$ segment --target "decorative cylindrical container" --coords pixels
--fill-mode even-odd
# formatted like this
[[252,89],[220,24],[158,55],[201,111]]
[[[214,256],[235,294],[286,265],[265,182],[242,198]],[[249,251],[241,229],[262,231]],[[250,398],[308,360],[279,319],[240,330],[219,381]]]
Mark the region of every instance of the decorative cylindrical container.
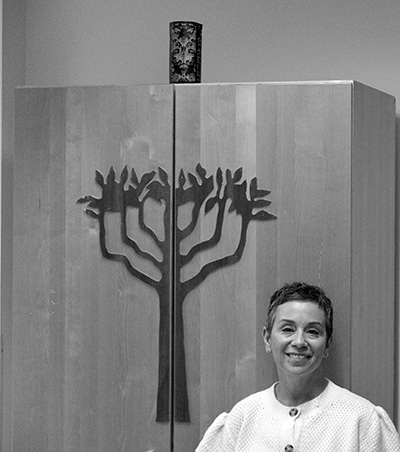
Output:
[[169,83],[201,83],[201,59],[202,37],[202,24],[195,22],[178,21],[170,23],[170,70]]

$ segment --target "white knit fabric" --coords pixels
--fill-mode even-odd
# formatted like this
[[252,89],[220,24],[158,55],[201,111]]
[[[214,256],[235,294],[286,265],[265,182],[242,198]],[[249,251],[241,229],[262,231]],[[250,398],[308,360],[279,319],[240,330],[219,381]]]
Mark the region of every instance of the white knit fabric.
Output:
[[330,382],[324,392],[316,399],[296,407],[297,411],[290,411],[291,407],[284,406],[277,401],[274,394],[274,386],[246,398],[235,405],[229,414],[224,413],[217,417],[207,431],[195,452],[394,452],[400,452],[400,440],[395,428],[387,413],[367,400]]

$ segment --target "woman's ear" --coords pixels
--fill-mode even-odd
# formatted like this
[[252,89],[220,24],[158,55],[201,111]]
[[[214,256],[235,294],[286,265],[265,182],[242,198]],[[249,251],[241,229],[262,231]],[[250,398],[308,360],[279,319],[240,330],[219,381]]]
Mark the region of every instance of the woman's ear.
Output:
[[271,352],[270,337],[270,336],[268,332],[266,327],[264,327],[262,333],[265,346],[266,353],[270,353]]
[[327,358],[329,356],[329,352],[333,337],[331,336],[328,341],[327,341],[325,350],[324,354],[324,358]]

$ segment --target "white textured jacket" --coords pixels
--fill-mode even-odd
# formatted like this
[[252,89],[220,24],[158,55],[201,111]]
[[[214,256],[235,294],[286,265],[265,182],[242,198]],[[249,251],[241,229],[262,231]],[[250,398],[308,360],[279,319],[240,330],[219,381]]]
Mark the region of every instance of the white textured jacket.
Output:
[[367,400],[330,382],[323,393],[315,399],[296,407],[287,407],[278,402],[274,394],[274,386],[245,398],[234,406],[230,413],[224,413],[218,416],[206,432],[195,452],[400,452],[400,443],[399,436],[391,420],[385,410],[372,404]]

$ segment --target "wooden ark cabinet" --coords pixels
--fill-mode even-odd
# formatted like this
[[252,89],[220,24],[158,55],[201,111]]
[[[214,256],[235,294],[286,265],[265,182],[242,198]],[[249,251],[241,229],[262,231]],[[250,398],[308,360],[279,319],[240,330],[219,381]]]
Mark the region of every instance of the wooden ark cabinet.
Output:
[[264,351],[261,334],[270,294],[286,281],[303,280],[325,287],[335,306],[334,342],[327,370],[329,378],[382,406],[393,416],[394,404],[395,305],[395,103],[393,97],[353,81],[333,82],[175,85],[120,87],[27,88],[15,90],[14,237],[13,247],[12,410],[2,416],[12,416],[13,451],[68,452],[192,452],[212,420],[244,396],[271,385],[277,378],[272,360]]

